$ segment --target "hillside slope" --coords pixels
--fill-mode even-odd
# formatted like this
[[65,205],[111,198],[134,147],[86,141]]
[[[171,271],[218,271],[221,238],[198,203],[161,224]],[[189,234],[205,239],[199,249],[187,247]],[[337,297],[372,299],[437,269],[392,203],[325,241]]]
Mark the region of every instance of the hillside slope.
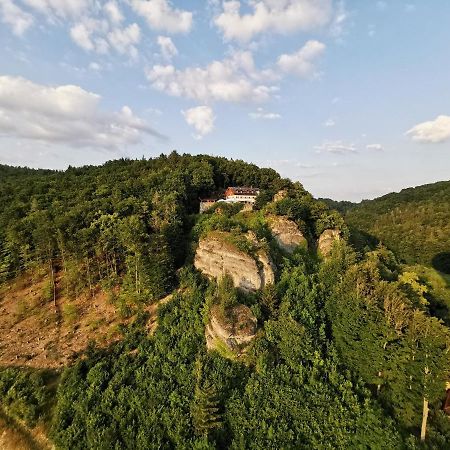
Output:
[[[450,330],[432,315],[425,287],[415,274],[399,266],[394,255],[384,247],[358,255],[348,243],[349,230],[340,214],[313,198],[300,184],[283,179],[274,171],[230,159],[172,154],[149,160],[111,162],[101,166],[47,172],[2,168],[8,175],[0,179],[0,340],[0,407],[7,420],[44,431],[56,449],[215,448],[325,448],[381,448],[418,449],[422,421],[427,420],[426,436],[428,448],[444,448],[450,437],[448,421],[441,409],[450,368]],[[199,197],[212,195],[230,185],[251,185],[262,189],[253,210],[245,210],[242,204],[219,203],[198,215]],[[121,322],[119,337],[111,334]],[[97,345],[87,345],[93,336]]]
[[405,189],[398,193],[392,193],[373,200],[365,200],[358,204],[353,204],[346,202],[327,202],[330,206],[344,213],[346,221],[356,234],[361,231],[369,240],[371,236],[380,241],[389,248],[404,262],[408,264],[414,264],[418,263],[433,267],[445,273],[450,273],[450,181],[444,181],[417,187]]

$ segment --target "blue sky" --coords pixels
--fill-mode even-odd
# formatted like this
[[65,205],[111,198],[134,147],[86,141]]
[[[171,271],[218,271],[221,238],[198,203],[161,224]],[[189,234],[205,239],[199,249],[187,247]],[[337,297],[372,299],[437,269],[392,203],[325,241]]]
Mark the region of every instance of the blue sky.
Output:
[[285,176],[301,181],[314,195],[351,200],[374,197],[406,187],[450,178],[450,1],[411,1],[257,0],[253,1],[85,0],[0,0],[0,163],[62,169],[70,165],[96,164],[119,157],[151,157],[176,149],[181,153],[203,153],[238,158],[275,169]]

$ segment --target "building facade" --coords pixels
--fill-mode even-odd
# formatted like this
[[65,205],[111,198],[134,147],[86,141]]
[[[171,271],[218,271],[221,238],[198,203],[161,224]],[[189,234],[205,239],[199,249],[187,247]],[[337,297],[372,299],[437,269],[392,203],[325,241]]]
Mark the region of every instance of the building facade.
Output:
[[225,193],[225,198],[227,202],[239,202],[253,205],[256,199],[260,192],[259,188],[247,187],[228,187]]

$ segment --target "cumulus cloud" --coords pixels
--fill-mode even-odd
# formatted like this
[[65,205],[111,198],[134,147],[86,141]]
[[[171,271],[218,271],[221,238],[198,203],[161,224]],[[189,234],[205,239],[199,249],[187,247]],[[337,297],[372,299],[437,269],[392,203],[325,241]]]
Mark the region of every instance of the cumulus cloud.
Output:
[[[102,5],[95,0],[22,0],[23,4],[27,6],[32,13],[45,15],[50,24],[60,24],[64,22],[67,26],[72,41],[81,48],[87,51],[105,54],[112,50],[116,51],[133,59],[137,58],[138,52],[136,45],[140,42],[141,36],[140,28],[136,23],[132,23],[127,26],[121,26],[125,19],[116,0],[109,0]],[[22,35],[34,22],[33,15],[23,10],[10,0],[0,0],[0,19],[11,26],[15,34]]]
[[317,153],[328,153],[341,154],[358,153],[355,144],[351,143],[345,143],[339,140],[337,141],[325,141],[320,145],[314,147]]
[[175,56],[179,53],[175,45],[170,37],[162,36],[158,36],[157,38],[157,42],[160,48],[161,56],[162,54],[163,58],[169,61]]
[[169,0],[129,0],[130,4],[134,11],[145,19],[151,29],[162,30],[171,33],[185,33],[190,31],[192,26],[192,12],[174,8]]
[[230,57],[221,61],[213,61],[205,67],[191,67],[181,70],[177,69],[172,65],[156,65],[146,71],[147,77],[154,88],[173,96],[190,98],[205,103],[213,101],[240,102],[254,101],[258,102],[268,100],[273,92],[278,88],[267,83],[275,78],[274,74],[270,71],[258,71],[255,67],[252,54],[247,51],[233,53]]
[[197,133],[193,136],[197,139],[202,139],[206,135],[212,132],[214,128],[214,124],[215,118],[213,111],[210,107],[206,106],[200,106],[192,108],[185,111],[181,111],[187,123],[195,129]]
[[249,116],[253,119],[273,120],[280,119],[282,116],[280,114],[266,111],[262,108],[256,108],[258,109],[254,112],[249,113]]
[[320,28],[330,23],[333,18],[333,0],[263,0],[250,2],[251,13],[241,15],[241,1],[222,1],[222,12],[214,18],[214,23],[222,32],[226,40],[236,40],[247,42],[257,35],[269,31],[282,34],[298,31],[309,31]]
[[136,58],[138,53],[135,44],[139,43],[141,38],[141,34],[139,26],[135,23],[133,23],[128,26],[123,28],[116,28],[107,33],[107,39],[109,43],[115,50],[121,54],[127,54],[132,58]]
[[108,112],[100,109],[100,96],[74,85],[51,86],[41,85],[20,77],[0,76],[0,137],[6,137],[55,144],[62,144],[72,147],[85,147],[111,149],[116,149],[122,146],[138,143],[144,135],[151,135],[161,138],[165,138],[140,118],[135,115],[129,107],[125,105],[119,112]]
[[450,140],[450,116],[444,115],[439,115],[435,120],[423,122],[418,124],[406,132],[406,135],[408,135],[415,141],[426,143],[439,143]]
[[336,123],[335,122],[332,118],[330,118],[326,120],[323,125],[326,127],[331,127],[335,126]]
[[115,24],[120,24],[124,19],[124,17],[116,1],[114,0],[113,0],[106,2],[103,8],[105,12],[108,16],[110,21]]
[[138,52],[136,45],[141,41],[141,31],[139,26],[135,22],[127,26],[122,26],[110,23],[108,20],[92,17],[82,17],[70,30],[70,35],[72,39],[78,46],[87,51],[93,51],[100,54],[106,54],[112,49],[123,55],[126,55],[133,59],[137,58]]
[[0,0],[0,17],[1,21],[9,26],[12,30],[14,34],[18,36],[22,36],[26,31],[29,28],[33,25],[34,21],[33,16],[25,11],[10,0]]
[[317,75],[315,64],[317,58],[321,56],[325,50],[325,44],[322,43],[316,40],[308,40],[305,45],[296,52],[291,54],[284,54],[279,57],[278,62],[278,67],[284,72],[307,78]]

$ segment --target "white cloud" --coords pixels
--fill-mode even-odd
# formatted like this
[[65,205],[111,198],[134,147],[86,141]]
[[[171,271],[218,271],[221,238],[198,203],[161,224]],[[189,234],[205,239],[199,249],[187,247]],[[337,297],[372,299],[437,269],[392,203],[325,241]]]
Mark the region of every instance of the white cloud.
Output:
[[133,59],[137,58],[138,52],[136,45],[140,42],[141,36],[141,31],[138,25],[135,23],[122,27],[108,22],[107,20],[90,17],[82,17],[70,30],[70,34],[73,41],[79,46],[87,51],[93,51],[102,54],[108,53],[110,49],[116,50],[119,54],[126,55]]
[[336,123],[335,122],[332,118],[330,118],[326,120],[323,125],[326,127],[331,127],[335,126]]
[[169,0],[129,0],[131,6],[135,12],[145,18],[150,28],[157,30],[162,30],[171,33],[185,33],[190,31],[192,26],[192,12],[187,11],[174,8]]
[[94,50],[95,46],[91,38],[91,34],[93,31],[88,28],[85,23],[78,23],[70,29],[70,35],[72,39],[77,45],[85,50],[89,51]]
[[370,144],[366,145],[366,149],[368,150],[375,151],[383,151],[384,149],[384,148],[381,144],[377,143],[373,144]]
[[197,131],[197,134],[193,136],[197,139],[202,139],[206,135],[212,132],[214,128],[214,124],[215,118],[213,111],[210,107],[206,106],[199,106],[187,110],[182,112],[183,115],[187,123]]
[[247,52],[235,52],[228,58],[221,61],[213,61],[205,67],[189,67],[183,70],[178,70],[172,65],[156,65],[146,71],[147,77],[155,89],[165,92],[169,95],[194,99],[201,102],[221,101],[232,102],[255,102],[266,101],[277,88],[266,83],[276,77],[271,71],[258,71],[255,67],[252,54]]
[[175,45],[170,37],[162,36],[158,36],[157,38],[157,42],[160,48],[161,56],[162,54],[163,58],[169,61],[175,56],[179,53]]
[[115,0],[111,0],[104,4],[103,8],[106,13],[108,15],[110,22],[116,24],[120,24],[124,19],[124,17],[116,1]]
[[111,31],[107,34],[107,39],[109,43],[118,53],[122,54],[126,54],[133,59],[137,57],[138,52],[135,44],[139,43],[141,38],[141,34],[139,26],[135,23],[133,23],[124,28],[116,28]]
[[439,143],[450,140],[450,116],[444,115],[440,115],[434,120],[420,123],[415,126],[406,132],[406,135],[409,135],[415,141],[426,143]]
[[310,40],[300,49],[296,52],[292,54],[284,54],[279,57],[277,65],[283,72],[295,74],[300,77],[311,77],[318,76],[315,67],[315,62],[318,57],[322,55],[326,48],[324,44],[316,40]]
[[140,118],[134,115],[129,107],[125,106],[118,112],[109,112],[101,110],[99,105],[100,96],[74,85],[51,86],[41,85],[20,77],[0,76],[0,136],[4,138],[15,138],[21,140],[29,140],[51,144],[60,144],[72,147],[87,147],[113,149],[123,146],[138,143],[144,135],[163,137]]
[[80,16],[95,6],[95,0],[23,0],[24,3],[36,11],[47,16],[52,22],[57,18],[75,18]]
[[221,30],[226,40],[231,40],[235,39],[243,42],[247,42],[260,33],[271,31],[275,33],[284,34],[299,31],[309,31],[320,28],[330,23],[333,18],[333,0],[263,0],[250,2],[251,13],[241,15],[241,2],[233,0],[222,2],[223,11],[214,20],[215,25]]
[[358,153],[355,144],[351,143],[346,143],[339,141],[325,141],[320,145],[314,147],[317,153],[330,153],[339,154]]
[[22,36],[33,24],[34,20],[32,15],[26,12],[10,0],[0,0],[0,18],[2,22],[10,26],[14,34],[18,36]]
[[254,119],[258,119],[271,120],[279,119],[283,116],[277,113],[267,112],[262,108],[259,108],[254,112],[249,113],[249,116]]

